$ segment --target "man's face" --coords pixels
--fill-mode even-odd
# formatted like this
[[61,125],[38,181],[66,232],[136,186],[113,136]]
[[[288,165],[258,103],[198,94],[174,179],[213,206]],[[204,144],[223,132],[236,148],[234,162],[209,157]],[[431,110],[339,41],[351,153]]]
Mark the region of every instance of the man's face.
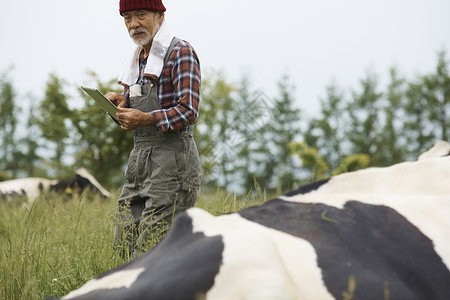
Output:
[[125,24],[131,37],[135,43],[142,46],[146,46],[150,44],[159,29],[163,19],[164,15],[157,12],[150,11],[146,10],[135,10],[133,11],[124,12],[123,16]]

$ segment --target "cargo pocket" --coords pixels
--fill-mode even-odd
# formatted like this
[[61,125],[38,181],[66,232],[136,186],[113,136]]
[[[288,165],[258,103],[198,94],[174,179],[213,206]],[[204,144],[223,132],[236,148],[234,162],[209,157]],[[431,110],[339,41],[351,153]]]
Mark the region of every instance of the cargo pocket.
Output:
[[127,166],[125,173],[125,177],[126,179],[129,183],[133,183],[136,181],[137,171],[137,165],[136,167],[137,161],[137,152],[136,148],[133,148],[130,154]]
[[199,190],[201,182],[201,166],[198,151],[194,140],[191,137],[187,142],[187,148],[186,146],[187,151],[186,156],[186,170],[183,179],[183,189],[190,192],[194,193]]
[[177,164],[175,152],[172,148],[164,147],[154,147],[151,157],[152,164],[151,177],[151,182],[155,184],[154,188],[158,190],[162,189],[168,191],[174,191],[178,190],[179,186],[179,170]]

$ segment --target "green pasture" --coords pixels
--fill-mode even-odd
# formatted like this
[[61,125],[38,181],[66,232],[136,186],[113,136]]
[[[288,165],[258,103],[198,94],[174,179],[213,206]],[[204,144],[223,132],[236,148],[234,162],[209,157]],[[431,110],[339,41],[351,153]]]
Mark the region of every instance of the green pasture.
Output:
[[[60,297],[79,287],[92,278],[125,262],[112,246],[113,240],[115,208],[118,191],[110,199],[103,199],[85,194],[68,199],[63,199],[57,194],[48,194],[38,199],[31,205],[0,203],[0,299],[6,300],[19,299],[42,299],[49,296]],[[215,215],[237,211],[247,206],[263,203],[266,199],[264,193],[259,192],[240,197],[217,190],[217,192],[203,193],[198,200],[196,206],[204,209]]]

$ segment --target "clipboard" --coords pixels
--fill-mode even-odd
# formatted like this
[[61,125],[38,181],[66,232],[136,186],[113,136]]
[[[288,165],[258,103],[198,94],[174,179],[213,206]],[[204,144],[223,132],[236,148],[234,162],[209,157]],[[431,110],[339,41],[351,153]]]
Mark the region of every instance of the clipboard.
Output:
[[117,119],[116,118],[116,112],[118,112],[118,110],[116,106],[109,100],[99,91],[97,89],[89,88],[81,86],[81,90],[82,89],[103,108],[105,112],[109,114],[112,119],[118,124],[120,125]]

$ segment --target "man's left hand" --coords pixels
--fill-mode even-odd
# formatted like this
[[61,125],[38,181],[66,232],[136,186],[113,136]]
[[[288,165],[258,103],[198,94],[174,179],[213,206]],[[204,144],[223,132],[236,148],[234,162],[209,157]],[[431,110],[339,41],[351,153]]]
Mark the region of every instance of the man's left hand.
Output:
[[139,110],[130,108],[124,108],[118,107],[118,111],[116,114],[118,120],[123,130],[131,130],[135,129],[140,126],[155,126],[155,122],[153,116],[151,112],[143,112]]

